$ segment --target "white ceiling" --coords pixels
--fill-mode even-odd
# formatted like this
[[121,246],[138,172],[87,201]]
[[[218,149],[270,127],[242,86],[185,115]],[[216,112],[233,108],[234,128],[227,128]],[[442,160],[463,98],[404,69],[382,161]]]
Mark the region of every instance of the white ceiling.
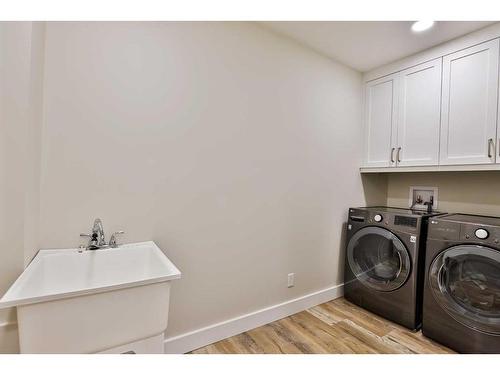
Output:
[[444,21],[436,22],[432,28],[420,33],[411,32],[411,21],[326,21],[316,22],[288,21],[286,22],[262,22],[263,25],[292,38],[336,60],[357,70],[364,72],[393,61],[413,54],[478,29],[485,27],[494,22],[462,21]]

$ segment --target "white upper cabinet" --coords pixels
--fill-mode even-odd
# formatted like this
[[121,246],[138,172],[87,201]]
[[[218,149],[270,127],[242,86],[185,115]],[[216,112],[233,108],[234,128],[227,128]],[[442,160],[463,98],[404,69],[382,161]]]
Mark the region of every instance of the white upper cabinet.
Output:
[[395,149],[396,134],[397,80],[398,74],[393,74],[367,83],[365,89],[365,120],[364,165],[367,167],[389,167],[395,165]]
[[365,82],[365,111],[364,116],[365,134],[363,166],[362,171],[371,172],[379,171],[446,170],[500,170],[500,96],[499,91],[500,25],[493,35],[487,34],[470,39],[438,47],[436,52],[426,52],[420,55],[402,60],[401,65],[391,64],[364,75],[371,78],[377,73],[384,74],[393,73]]
[[398,110],[396,153],[398,166],[422,166],[437,165],[439,160],[440,113],[441,109],[441,93],[442,59],[440,58],[402,71],[399,76],[399,105]]
[[495,163],[495,150],[497,126],[499,41],[497,39],[474,46],[443,57],[443,80],[440,151],[440,164],[444,165],[465,164],[482,164]]
[[365,167],[416,166],[437,165],[439,160],[439,143],[442,58],[437,59],[367,83],[366,88],[365,127]]

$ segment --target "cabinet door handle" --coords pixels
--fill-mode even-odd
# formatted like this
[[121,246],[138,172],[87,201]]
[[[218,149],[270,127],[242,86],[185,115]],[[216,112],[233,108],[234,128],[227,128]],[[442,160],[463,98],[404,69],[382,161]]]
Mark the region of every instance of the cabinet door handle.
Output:
[[392,148],[391,150],[390,159],[393,164],[395,162],[394,158],[394,154],[395,148]]
[[488,140],[488,157],[491,158],[493,157],[491,150],[491,146],[493,145],[493,139],[491,138],[489,139]]
[[396,158],[398,163],[401,162],[400,155],[401,149],[403,148],[399,147],[398,146]]

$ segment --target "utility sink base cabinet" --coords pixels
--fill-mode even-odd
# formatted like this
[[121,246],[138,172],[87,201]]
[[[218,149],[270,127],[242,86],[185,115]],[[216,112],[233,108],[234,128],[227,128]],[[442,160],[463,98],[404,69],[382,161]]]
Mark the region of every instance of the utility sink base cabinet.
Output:
[[19,336],[21,353],[95,353],[109,351],[116,347],[162,335],[167,327],[171,279],[180,278],[180,272],[152,241],[145,243],[125,245],[117,249],[98,250],[80,253],[76,250],[42,250],[0,301],[0,308],[17,306]]
[[163,332],[167,327],[170,289],[170,282],[159,283],[101,293],[21,306],[17,308],[20,347],[22,353],[94,353],[127,343],[154,336]]

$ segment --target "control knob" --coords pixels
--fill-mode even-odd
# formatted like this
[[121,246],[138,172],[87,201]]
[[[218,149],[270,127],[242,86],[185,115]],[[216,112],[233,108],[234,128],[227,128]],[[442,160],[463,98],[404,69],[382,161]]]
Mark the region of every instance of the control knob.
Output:
[[381,222],[383,218],[380,214],[376,214],[374,217],[374,221],[377,222]]
[[479,239],[484,239],[488,238],[489,234],[487,230],[480,228],[475,231],[475,236]]

